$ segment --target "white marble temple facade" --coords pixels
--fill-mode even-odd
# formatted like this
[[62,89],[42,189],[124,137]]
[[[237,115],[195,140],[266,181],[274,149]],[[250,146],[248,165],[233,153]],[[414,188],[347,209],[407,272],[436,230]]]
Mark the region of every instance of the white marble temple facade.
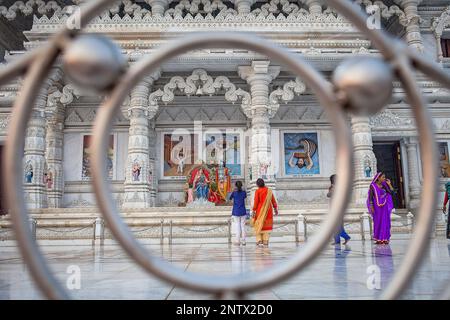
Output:
[[[284,67],[258,54],[238,49],[203,49],[183,55],[161,66],[157,76],[138,90],[138,106],[147,122],[129,120],[130,102],[123,107],[114,124],[113,193],[119,204],[148,189],[152,200],[140,202],[139,206],[178,206],[183,200],[183,179],[166,179],[161,172],[163,133],[181,129],[193,131],[195,121],[201,121],[204,129],[233,129],[241,132],[242,179],[251,190],[259,173],[258,164],[269,162],[270,181],[282,203],[306,203],[325,206],[329,175],[335,173],[336,150],[333,131],[315,97],[299,78]],[[197,13],[182,9],[178,1],[149,1],[151,8],[131,9],[128,2],[96,19],[88,26],[87,31],[102,32],[118,42],[131,65],[174,36],[201,30],[229,30],[256,33],[289,48],[304,58],[328,78],[336,66],[343,60],[356,55],[376,55],[378,51],[341,16],[320,1],[288,1],[295,10],[289,12],[280,5],[271,14],[265,1],[224,1],[219,13],[206,6]],[[401,87],[395,82],[393,99],[384,111],[364,121],[353,122],[353,132],[356,154],[356,173],[354,205],[362,207],[369,178],[364,176],[363,167],[368,158],[373,165],[376,161],[371,150],[373,141],[398,141],[401,146],[406,208],[413,211],[417,208],[422,180],[420,154],[414,121]],[[55,83],[48,83],[47,88],[51,93],[45,106],[45,92],[40,99],[43,109],[51,109],[56,102],[65,116],[61,126],[63,133],[63,186],[58,204],[63,207],[94,206],[95,201],[89,182],[82,179],[83,135],[89,135],[102,97],[79,92],[63,77],[54,77]],[[441,55],[440,40],[450,35],[448,12],[445,1],[413,1],[399,0],[394,7],[387,3],[387,16],[383,16],[382,25],[433,60],[448,68],[449,60]],[[283,136],[285,132],[317,132],[320,173],[312,175],[293,177],[284,175]],[[417,80],[429,104],[438,142],[450,142],[450,94],[435,83],[418,75]],[[25,51],[7,52],[6,63],[40,45],[42,40],[50,37],[66,18],[62,13],[45,6],[33,12],[33,25],[24,34],[28,41],[24,43]],[[0,88],[0,143],[4,144],[13,101],[21,88],[18,82]],[[129,139],[133,142],[133,154],[145,157],[145,183],[137,189],[130,181]],[[33,208],[45,208],[49,195],[40,182],[25,190]],[[40,156],[39,175],[43,172],[45,159],[43,155],[45,143],[41,143],[38,154],[30,145],[31,156]],[[0,12],[6,19],[11,20],[24,9],[20,7],[10,7]],[[141,146],[133,139],[143,134],[150,136]],[[148,133],[139,132],[138,123],[145,123]],[[441,192],[448,178],[441,177]],[[139,149],[146,144],[148,151]],[[34,140],[30,132],[28,140]],[[41,120],[40,130],[45,127]]]

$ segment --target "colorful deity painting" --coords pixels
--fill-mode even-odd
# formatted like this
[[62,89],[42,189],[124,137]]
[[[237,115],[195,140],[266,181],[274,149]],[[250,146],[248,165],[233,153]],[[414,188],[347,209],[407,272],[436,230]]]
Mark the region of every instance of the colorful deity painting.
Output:
[[197,142],[198,135],[194,134],[164,134],[164,160],[163,175],[166,177],[185,177],[195,164],[197,159],[198,145],[198,140]]
[[285,175],[290,175],[294,176],[301,175],[313,175],[320,174],[319,156],[318,149],[318,140],[317,133],[302,133],[297,132],[293,133],[284,133],[284,159]]
[[208,165],[223,166],[229,169],[229,176],[241,176],[241,165],[240,134],[219,133],[215,134],[207,133],[205,137],[205,161]]

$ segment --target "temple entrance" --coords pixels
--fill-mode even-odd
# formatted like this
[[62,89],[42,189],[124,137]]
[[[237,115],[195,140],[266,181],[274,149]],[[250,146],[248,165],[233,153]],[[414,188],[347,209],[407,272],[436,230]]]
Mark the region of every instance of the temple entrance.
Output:
[[393,186],[397,191],[393,198],[394,202],[395,208],[405,208],[404,183],[403,173],[402,168],[402,159],[400,149],[400,145],[399,141],[395,141],[391,142],[373,142],[373,151],[375,154],[377,161],[377,170],[385,172],[387,178],[391,180]]
[[[6,202],[4,190],[3,183],[0,183],[0,215],[5,215],[7,212],[5,205],[6,207]],[[4,146],[2,145],[0,145],[0,170],[3,166],[3,156]]]

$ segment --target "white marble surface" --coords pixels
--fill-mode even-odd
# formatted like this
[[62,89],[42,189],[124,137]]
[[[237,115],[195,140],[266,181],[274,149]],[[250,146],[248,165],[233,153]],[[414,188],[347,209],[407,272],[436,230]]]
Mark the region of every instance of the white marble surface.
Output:
[[[371,264],[380,267],[381,289],[385,288],[391,276],[398,268],[409,240],[394,238],[390,246],[377,246],[368,241],[364,242],[353,240],[346,246],[329,246],[312,265],[302,272],[277,286],[249,295],[249,299],[373,299],[379,297],[381,290],[370,290],[366,284],[368,276],[367,269]],[[113,245],[104,247],[47,245],[42,248],[58,279],[64,284],[69,276],[66,272],[69,265],[79,265],[81,272],[81,288],[70,292],[75,299],[204,299],[213,297],[174,287],[147,274],[127,257],[121,248]],[[165,258],[186,271],[193,272],[205,272],[211,274],[226,274],[262,270],[282,262],[294,253],[303,248],[304,244],[297,246],[292,242],[274,243],[267,249],[257,249],[252,241],[245,248],[216,243],[206,244],[147,245],[154,254]],[[450,241],[441,238],[433,239],[424,264],[416,274],[414,281],[403,297],[407,299],[430,299],[437,296],[444,284],[450,282]],[[34,284],[15,247],[0,244],[0,299],[44,299]]]

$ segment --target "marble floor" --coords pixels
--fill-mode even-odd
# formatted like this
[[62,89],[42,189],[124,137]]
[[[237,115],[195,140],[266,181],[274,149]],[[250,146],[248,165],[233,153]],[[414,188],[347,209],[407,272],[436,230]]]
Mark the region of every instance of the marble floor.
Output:
[[[378,297],[392,275],[398,268],[408,245],[408,239],[394,239],[390,245],[376,245],[368,241],[353,240],[346,246],[329,246],[313,263],[300,273],[286,281],[270,289],[252,294],[248,298],[255,299],[373,299]],[[80,272],[80,288],[69,291],[75,299],[205,299],[213,297],[178,288],[159,280],[143,271],[129,259],[119,246],[111,245],[92,247],[88,245],[45,245],[41,247],[55,274],[62,284],[68,284],[70,266],[75,266]],[[261,270],[282,262],[298,250],[302,250],[305,244],[297,245],[291,242],[276,242],[266,249],[256,248],[252,242],[245,247],[230,246],[222,243],[201,244],[145,245],[154,254],[163,257],[186,271],[214,274],[227,274]],[[446,283],[450,283],[450,241],[440,237],[432,240],[432,245],[426,254],[426,259],[403,298],[408,299],[435,299]],[[35,286],[14,244],[0,243],[0,299],[44,299]],[[368,280],[371,275],[368,270],[379,270],[372,282],[372,286],[368,286]]]

